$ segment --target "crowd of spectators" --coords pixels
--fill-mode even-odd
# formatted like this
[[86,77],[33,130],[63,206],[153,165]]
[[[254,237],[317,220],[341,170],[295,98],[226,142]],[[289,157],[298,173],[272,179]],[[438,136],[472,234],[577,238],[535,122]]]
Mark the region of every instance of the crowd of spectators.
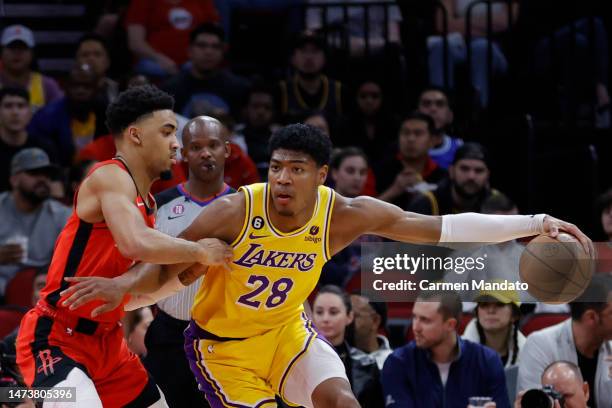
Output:
[[[132,0],[115,15],[101,14],[95,31],[84,34],[74,45],[74,63],[67,74],[54,78],[34,69],[38,35],[25,25],[0,26],[0,308],[11,307],[17,289],[21,307],[30,307],[43,283],[56,239],[70,213],[74,193],[92,165],[115,155],[114,143],[105,124],[105,108],[125,88],[152,83],[174,96],[180,135],[187,120],[200,115],[214,116],[221,122],[223,139],[231,146],[224,162],[223,181],[232,188],[267,180],[269,153],[266,146],[273,131],[288,123],[304,122],[322,129],[335,145],[327,184],[346,197],[368,195],[399,205],[403,210],[433,215],[472,212],[515,214],[522,210],[495,186],[495,139],[479,143],[468,133],[462,132],[461,103],[470,103],[485,116],[501,95],[491,90],[497,80],[511,74],[517,49],[507,46],[509,35],[543,10],[521,1],[495,4],[490,26],[483,5],[474,9],[472,32],[466,32],[466,15],[470,0],[444,0],[432,16],[433,29],[424,39],[427,82],[408,92],[385,77],[384,61],[390,50],[404,49],[402,30],[402,5],[372,7],[368,16],[357,1],[346,1],[348,9],[334,6],[324,15],[325,1],[292,1]],[[601,259],[593,290],[600,302],[573,302],[555,309],[538,308],[534,311],[551,310],[567,318],[558,324],[530,334],[520,332],[524,323],[537,316],[518,293],[482,292],[467,305],[450,292],[418,298],[401,317],[389,305],[353,291],[361,269],[361,244],[380,240],[366,235],[333,257],[322,271],[318,293],[312,299],[312,321],[340,355],[357,398],[364,407],[466,407],[470,396],[489,396],[500,407],[519,406],[524,390],[550,385],[565,396],[565,407],[612,407],[612,288],[605,275],[612,273],[612,262]],[[558,89],[568,90],[575,74],[568,58],[550,59],[554,49],[563,53],[571,47],[576,57],[590,58],[591,46],[595,51],[589,95],[580,107],[594,106],[591,128],[610,131],[607,30],[604,19],[579,13],[548,24],[550,31],[527,30],[515,42],[527,41],[525,59],[534,57],[534,72],[541,77],[556,62],[561,68]],[[232,12],[245,6],[274,13],[297,6],[306,14],[300,29],[278,34],[285,63],[273,72],[252,72],[232,66]],[[146,357],[145,333],[158,310],[146,308],[129,314],[124,325],[129,347],[142,358]],[[612,191],[603,189],[594,203],[592,237],[612,243]],[[510,242],[494,249],[506,261],[490,277],[516,276],[522,243]],[[171,179],[155,183],[153,194],[183,185],[190,171],[185,163],[177,163]],[[112,68],[116,49],[127,49],[132,70],[117,74]],[[387,336],[391,316],[403,321],[406,337],[399,343]],[[399,61],[409,76],[419,57],[403,52]],[[2,354],[14,354],[14,331],[3,340]],[[343,50],[350,69],[339,69],[338,50]],[[466,85],[476,97],[456,102]],[[472,59],[465,79],[462,75],[469,54]],[[14,283],[27,273],[27,287]],[[439,12],[446,9],[448,19],[446,27]],[[610,189],[610,175],[599,184]],[[277,45],[260,43],[262,49]],[[474,317],[466,326],[465,315]]]

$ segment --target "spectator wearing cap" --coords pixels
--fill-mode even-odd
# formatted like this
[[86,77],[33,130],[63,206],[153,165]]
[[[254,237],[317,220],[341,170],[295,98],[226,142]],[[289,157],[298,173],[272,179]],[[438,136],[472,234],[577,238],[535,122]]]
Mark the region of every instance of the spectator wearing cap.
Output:
[[413,211],[425,214],[437,215],[452,214],[467,212],[481,212],[482,203],[490,196],[500,193],[496,190],[491,188],[489,184],[490,172],[490,159],[487,149],[480,144],[471,142],[463,145],[457,150],[452,164],[449,168],[449,177],[438,184],[438,188],[430,193],[417,196],[410,204],[408,208]]
[[10,164],[13,157],[18,151],[26,147],[35,147],[27,131],[27,127],[31,119],[32,113],[27,90],[20,88],[5,87],[0,89],[0,192],[10,189]]
[[65,167],[71,166],[78,152],[95,138],[107,133],[104,108],[96,98],[98,86],[98,79],[93,70],[88,64],[74,66],[70,73],[67,85],[67,93],[65,97],[46,106],[34,115],[28,129],[35,142],[47,148],[53,160]]
[[417,111],[409,114],[402,120],[398,136],[397,149],[393,157],[386,161],[384,167],[378,169],[377,179],[379,186],[379,190],[383,192],[378,198],[393,203],[405,209],[419,192],[424,193],[437,189],[437,184],[447,177],[447,172],[435,163],[429,155],[429,150],[433,145],[434,120],[429,116]]
[[294,71],[294,76],[279,83],[280,98],[280,111],[290,122],[313,113],[323,113],[331,123],[332,127],[336,125],[336,120],[343,112],[343,85],[338,81],[330,78],[323,73],[326,63],[325,43],[321,36],[310,31],[306,31],[299,34],[293,46],[291,57],[291,65]]
[[106,41],[102,36],[94,33],[89,33],[82,36],[79,40],[75,57],[76,61],[79,65],[88,65],[96,76],[98,83],[98,89],[97,96],[102,106],[106,106],[116,98],[119,92],[119,84],[115,81],[107,76],[111,61],[110,60],[108,48]]
[[173,95],[175,99],[175,111],[189,118],[193,117],[197,104],[204,103],[210,105],[215,112],[220,110],[238,117],[241,108],[245,101],[250,85],[249,81],[244,78],[233,73],[224,67],[224,56],[226,49],[224,38],[225,34],[221,27],[212,23],[204,23],[193,30],[190,35],[188,51],[191,67],[182,71],[167,81],[161,88]]
[[1,48],[0,57],[1,63],[0,78],[0,87],[21,87],[27,89],[29,93],[31,105],[34,111],[51,102],[57,100],[63,96],[62,91],[55,80],[31,69],[33,58],[33,50],[35,46],[34,36],[31,30],[22,25],[12,25],[4,28],[0,41]]
[[354,331],[353,346],[376,360],[379,369],[382,370],[385,360],[393,351],[390,346],[389,341],[384,335],[380,334],[380,330],[385,328],[387,317],[387,307],[385,302],[374,302],[368,297],[359,293],[352,293],[350,299],[352,304],[354,323]]
[[508,368],[519,364],[520,350],[525,343],[525,337],[519,330],[520,308],[521,302],[517,291],[488,291],[482,290],[476,298],[475,318],[470,321],[466,327],[462,336],[463,338],[489,347],[498,353],[504,366]]
[[12,191],[0,194],[0,270],[0,296],[4,294],[6,284],[17,272],[25,267],[44,267],[50,262],[55,241],[70,214],[69,208],[50,198],[50,181],[58,169],[52,165],[47,154],[39,148],[28,148],[22,150],[14,156],[11,165],[11,175],[10,180]]

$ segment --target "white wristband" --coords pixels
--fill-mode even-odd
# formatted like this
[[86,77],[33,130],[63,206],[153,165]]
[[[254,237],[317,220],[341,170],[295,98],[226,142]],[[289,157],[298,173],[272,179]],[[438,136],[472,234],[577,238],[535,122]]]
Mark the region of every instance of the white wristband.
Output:
[[473,213],[464,213],[462,214],[446,215],[442,216],[442,221],[441,234],[439,242],[455,243],[460,242],[467,243],[471,242],[490,243],[495,243],[508,241],[528,236],[540,234],[544,232],[543,223],[546,214],[528,215],[496,215]]

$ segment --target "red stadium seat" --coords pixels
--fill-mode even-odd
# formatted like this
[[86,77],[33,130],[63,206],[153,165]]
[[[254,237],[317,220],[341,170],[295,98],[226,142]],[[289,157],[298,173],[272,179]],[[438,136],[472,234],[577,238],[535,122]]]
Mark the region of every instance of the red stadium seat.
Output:
[[535,314],[528,317],[526,319],[521,326],[521,332],[526,336],[533,332],[559,323],[565,320],[571,316],[566,313],[542,313],[540,314]]
[[389,319],[410,319],[412,316],[412,310],[414,303],[412,302],[387,302],[387,315]]
[[26,311],[23,308],[10,306],[2,306],[0,309],[0,339],[11,333],[14,329],[18,327],[22,318]]
[[5,303],[9,305],[14,305],[26,307],[28,308],[32,306],[33,285],[34,277],[37,271],[33,268],[29,268],[20,271],[8,282],[5,293]]
[[345,291],[350,294],[353,293],[362,291],[361,290],[361,274],[360,272],[356,272],[347,283],[344,288]]
[[463,313],[462,316],[462,320],[460,323],[458,333],[460,335],[462,335],[468,323],[474,318],[473,314],[469,313]]

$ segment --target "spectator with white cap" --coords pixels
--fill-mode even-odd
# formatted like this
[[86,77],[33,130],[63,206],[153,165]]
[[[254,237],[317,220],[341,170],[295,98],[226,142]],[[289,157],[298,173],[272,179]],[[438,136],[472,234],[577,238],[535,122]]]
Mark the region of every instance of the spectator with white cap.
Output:
[[32,31],[28,28],[22,25],[12,25],[5,28],[2,33],[0,40],[1,49],[0,54],[1,65],[0,74],[0,87],[8,86],[25,88],[29,91],[30,97],[30,102],[34,110],[35,110],[63,96],[61,89],[55,80],[36,71],[31,68],[34,55],[35,40]]

